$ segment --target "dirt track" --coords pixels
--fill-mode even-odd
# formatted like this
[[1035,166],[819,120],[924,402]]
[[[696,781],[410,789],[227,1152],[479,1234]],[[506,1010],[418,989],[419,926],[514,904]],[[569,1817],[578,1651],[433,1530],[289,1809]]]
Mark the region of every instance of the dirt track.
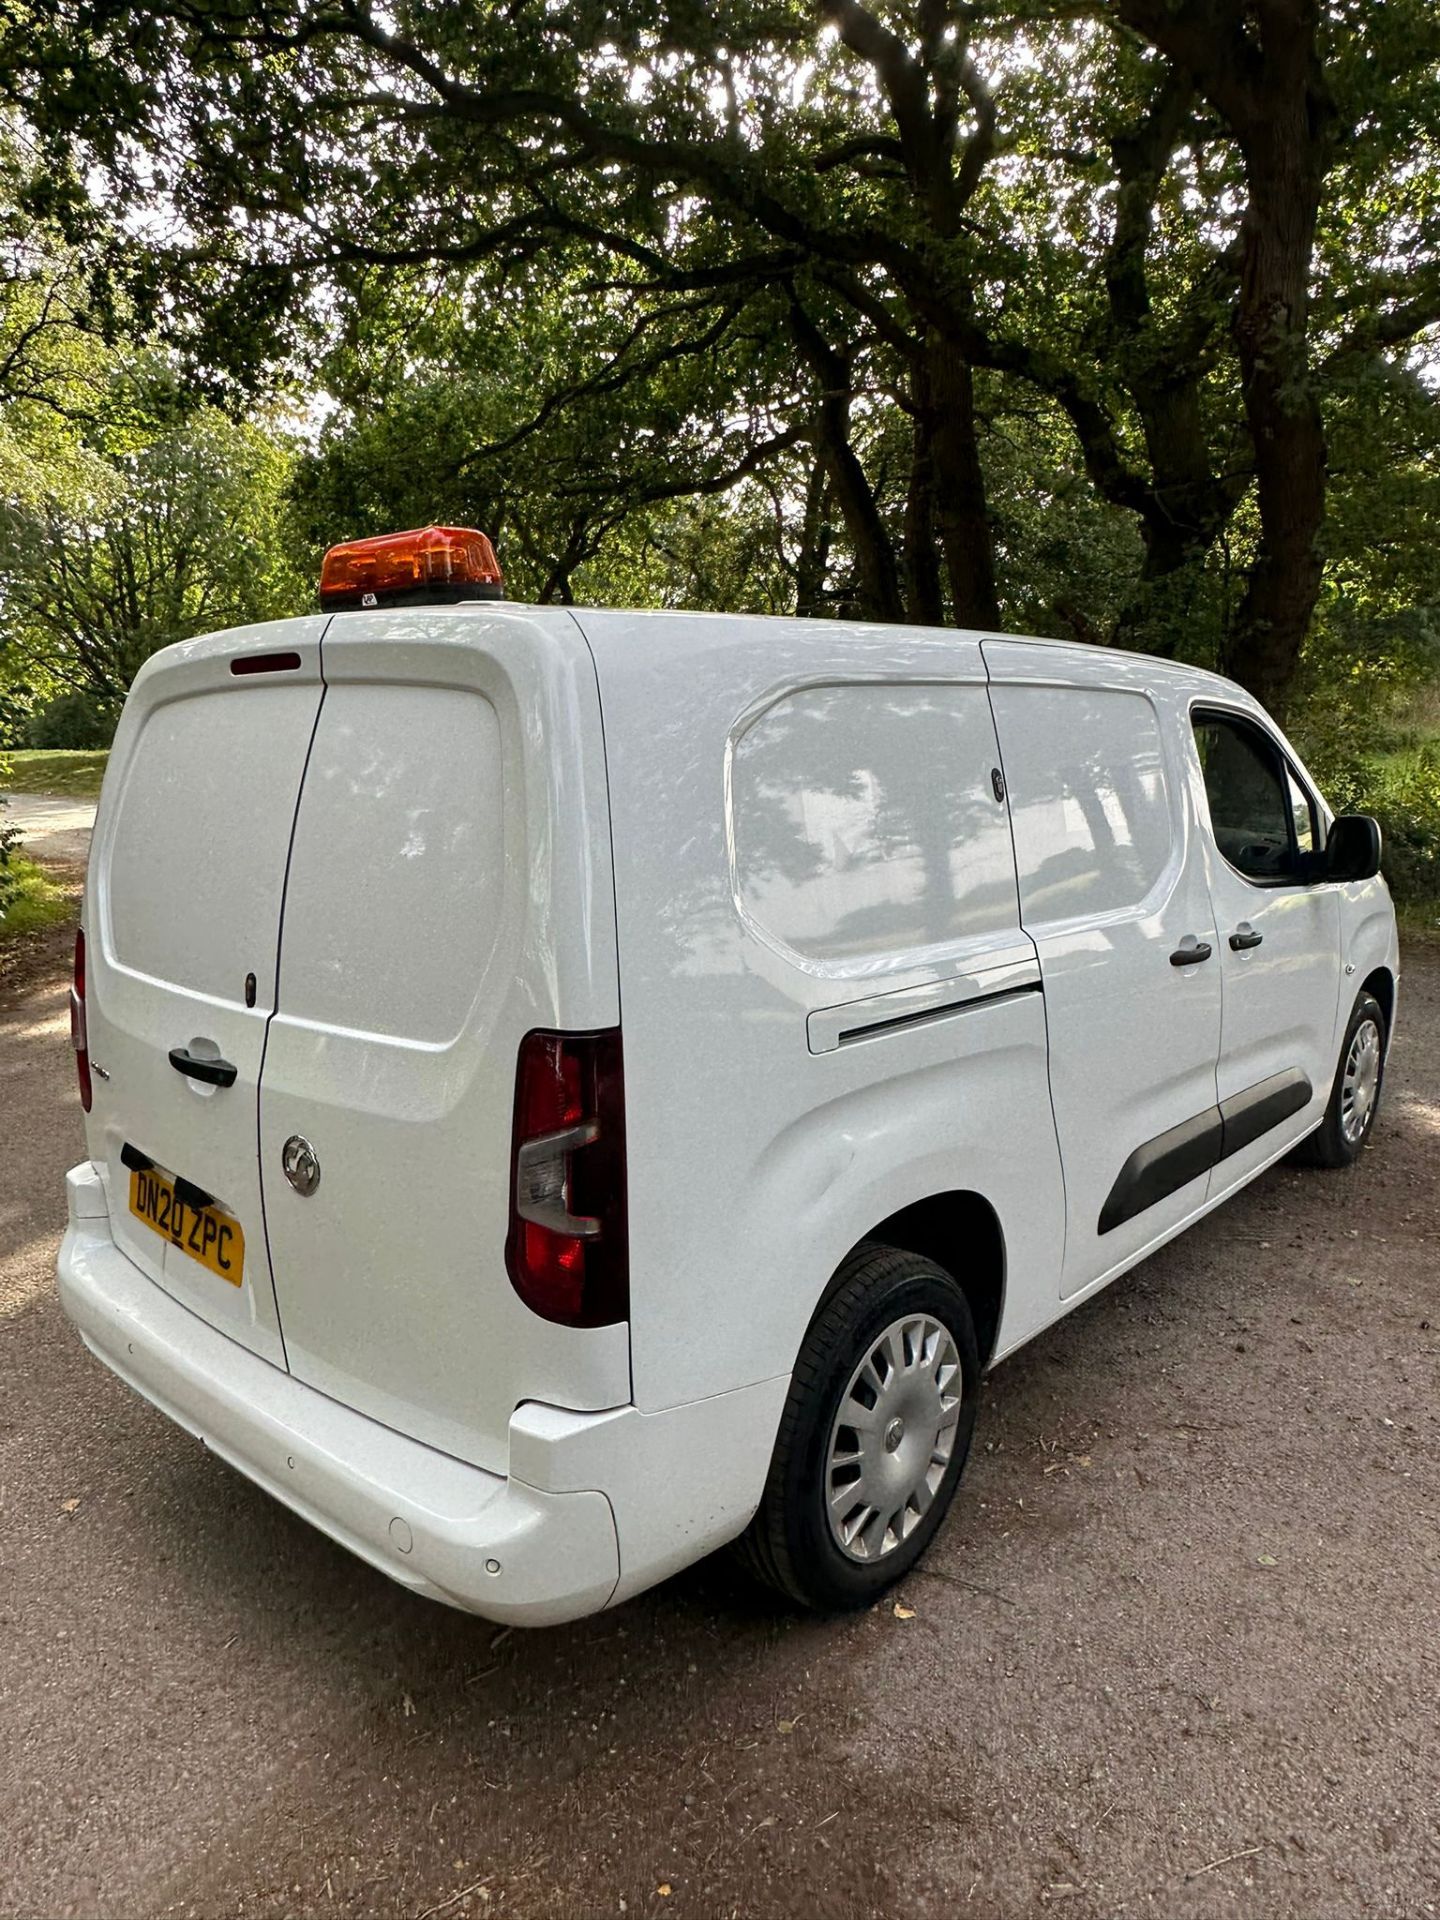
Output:
[[1440,963],[1412,951],[1402,992],[1402,1026],[1377,1143],[1348,1176],[1279,1171],[1011,1361],[989,1382],[975,1460],[955,1512],[902,1602],[840,1623],[776,1616],[716,1561],[611,1615],[565,1630],[510,1636],[397,1591],[252,1489],[91,1362],[59,1312],[51,1279],[65,1168],[82,1154],[64,1026],[64,940],[54,938],[0,1004],[0,1912],[19,1915],[810,1916],[1232,1915],[1278,1920],[1440,1911],[1440,1779],[1436,1654],[1440,1606]]
[[96,809],[95,800],[81,800],[59,795],[31,793],[8,789],[8,822],[21,829],[24,837],[24,851],[36,859],[84,866]]

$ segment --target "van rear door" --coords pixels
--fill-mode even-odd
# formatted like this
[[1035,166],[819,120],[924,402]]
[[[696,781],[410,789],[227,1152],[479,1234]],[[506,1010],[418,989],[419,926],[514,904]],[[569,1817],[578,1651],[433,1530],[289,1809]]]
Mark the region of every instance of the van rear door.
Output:
[[[87,889],[87,1018],[95,1097],[87,1125],[91,1157],[105,1170],[115,1242],[151,1278],[198,1314],[270,1361],[285,1363],[267,1256],[257,1160],[257,1098],[267,1021],[273,1008],[286,859],[305,762],[321,700],[320,640],[326,621],[318,617],[240,629],[171,647],[148,662],[135,682],[113,748],[99,813]],[[156,1227],[170,1224],[150,1182],[152,1227],[130,1210],[133,1185],[145,1162],[212,1199],[215,1219],[237,1223],[245,1244],[239,1271],[216,1271]],[[227,1086],[191,1077],[172,1063],[171,1053],[235,1070]]]
[[591,1410],[629,1399],[628,1328],[553,1326],[522,1304],[506,1273],[516,1066],[521,1041],[531,1029],[608,1029],[620,1018],[603,746],[594,666],[579,630],[565,611],[478,603],[454,608],[336,615],[325,635],[326,690],[296,821],[285,904],[277,1014],[270,1026],[260,1104],[260,1139],[269,1245],[290,1370],[303,1381],[398,1430],[491,1470],[506,1470],[510,1414],[526,1398]]

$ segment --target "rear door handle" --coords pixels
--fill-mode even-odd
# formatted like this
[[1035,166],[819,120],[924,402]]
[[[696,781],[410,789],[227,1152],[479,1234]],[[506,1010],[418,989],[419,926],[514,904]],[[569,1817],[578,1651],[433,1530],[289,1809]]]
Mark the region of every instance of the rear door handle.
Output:
[[176,1047],[169,1051],[169,1062],[175,1070],[190,1078],[219,1087],[230,1087],[235,1081],[239,1072],[236,1066],[220,1058],[206,1058],[193,1055],[188,1048]]
[[1241,922],[1229,937],[1229,945],[1232,950],[1239,951],[1256,947],[1262,943],[1263,934],[1256,930],[1247,922]]
[[1211,956],[1212,948],[1208,942],[1199,941],[1193,936],[1186,936],[1181,943],[1170,955],[1171,966],[1180,967],[1194,965],[1205,961]]

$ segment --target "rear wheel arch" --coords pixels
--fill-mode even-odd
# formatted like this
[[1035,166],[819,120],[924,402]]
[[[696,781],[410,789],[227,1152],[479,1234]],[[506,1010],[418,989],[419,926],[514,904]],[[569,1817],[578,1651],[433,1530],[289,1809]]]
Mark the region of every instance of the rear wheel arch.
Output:
[[[1006,1286],[1005,1240],[999,1217],[990,1202],[976,1190],[958,1189],[935,1193],[911,1204],[876,1223],[856,1244],[877,1243],[910,1252],[933,1262],[952,1277],[964,1293],[974,1326],[982,1370],[989,1365],[997,1346]],[[834,1286],[834,1280],[816,1309],[818,1315]]]

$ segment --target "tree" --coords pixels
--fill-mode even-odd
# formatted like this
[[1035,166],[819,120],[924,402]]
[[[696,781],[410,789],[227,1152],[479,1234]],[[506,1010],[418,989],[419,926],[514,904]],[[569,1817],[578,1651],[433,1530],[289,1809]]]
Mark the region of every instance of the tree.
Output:
[[[650,391],[691,369],[686,426],[667,449],[669,498],[790,473],[803,443],[853,572],[853,605],[870,615],[995,625],[1017,597],[993,494],[997,421],[1063,424],[1073,471],[1140,534],[1134,573],[1105,609],[1053,607],[1054,622],[1173,650],[1214,629],[1206,650],[1281,708],[1322,583],[1327,382],[1338,355],[1398,360],[1440,315],[1435,224],[1437,23],[1415,0],[1369,10],[1335,0],[1095,0],[1091,14],[1024,0],[985,14],[952,0],[748,0],[716,10],[535,0],[371,10],[360,0],[276,0],[239,12],[218,0],[63,0],[0,51],[60,166],[106,176],[118,203],[168,211],[175,237],[125,255],[125,295],[159,317],[221,391],[247,392],[262,365],[321,366],[376,275],[410,275],[425,294],[461,287],[477,334],[493,302],[588,269],[608,365],[535,391],[531,445],[562,447],[561,413],[593,423],[597,398],[643,419]],[[625,499],[598,474],[585,513],[540,535],[561,577],[626,524]],[[1398,257],[1374,188],[1383,178],[1410,221]],[[756,380],[716,408],[709,372]]]
[[94,379],[105,329],[81,261],[66,244],[56,215],[75,183],[62,173],[58,176],[41,160],[34,131],[19,113],[0,107],[0,401],[9,415],[32,419],[47,414],[69,422],[83,418],[98,395]]
[[[851,0],[827,5],[825,34],[803,8],[746,5],[723,19],[553,11],[532,0],[501,15],[481,6],[382,22],[371,14],[278,9],[242,20],[217,9],[76,10],[35,35],[46,125],[82,133],[88,158],[109,169],[121,193],[139,184],[131,136],[202,244],[168,263],[206,296],[201,357],[236,369],[252,362],[255,330],[294,313],[318,280],[348,293],[365,267],[523,260],[557,239],[603,253],[626,270],[611,290],[625,302],[690,300],[691,341],[711,340],[776,308],[787,350],[808,382],[808,432],[854,552],[861,605],[881,618],[940,613],[933,552],[941,549],[951,617],[991,625],[998,617],[988,512],[974,420],[977,273],[984,256],[968,214],[994,146],[994,108],[961,11],[947,0],[922,7],[916,43]],[[902,553],[855,446],[879,394],[901,405],[914,425]]]
[[[1363,139],[1361,123],[1344,121],[1336,84],[1346,63],[1326,54],[1338,26],[1363,43],[1363,58],[1380,59],[1398,85],[1420,70],[1433,102],[1433,70],[1440,44],[1432,17],[1424,23],[1405,8],[1405,31],[1381,37],[1310,0],[1115,0],[1120,18],[1166,56],[1172,96],[1195,89],[1220,118],[1241,158],[1246,198],[1238,245],[1239,282],[1233,324],[1255,479],[1259,540],[1239,613],[1226,642],[1226,666],[1277,709],[1287,696],[1320,592],[1327,456],[1322,401],[1310,332],[1312,269],[1325,185],[1343,139]],[[1392,305],[1376,317],[1377,335],[1395,344],[1440,321],[1440,283],[1431,260],[1430,285],[1416,290],[1407,311]]]
[[204,631],[293,611],[308,597],[283,537],[284,491],[291,462],[285,449],[252,426],[236,425],[214,410],[182,411],[167,369],[161,364],[121,360],[111,367],[107,407],[82,435],[36,442],[8,427],[0,430],[0,632],[6,646],[46,682],[79,689],[116,713],[139,666],[157,647]]

